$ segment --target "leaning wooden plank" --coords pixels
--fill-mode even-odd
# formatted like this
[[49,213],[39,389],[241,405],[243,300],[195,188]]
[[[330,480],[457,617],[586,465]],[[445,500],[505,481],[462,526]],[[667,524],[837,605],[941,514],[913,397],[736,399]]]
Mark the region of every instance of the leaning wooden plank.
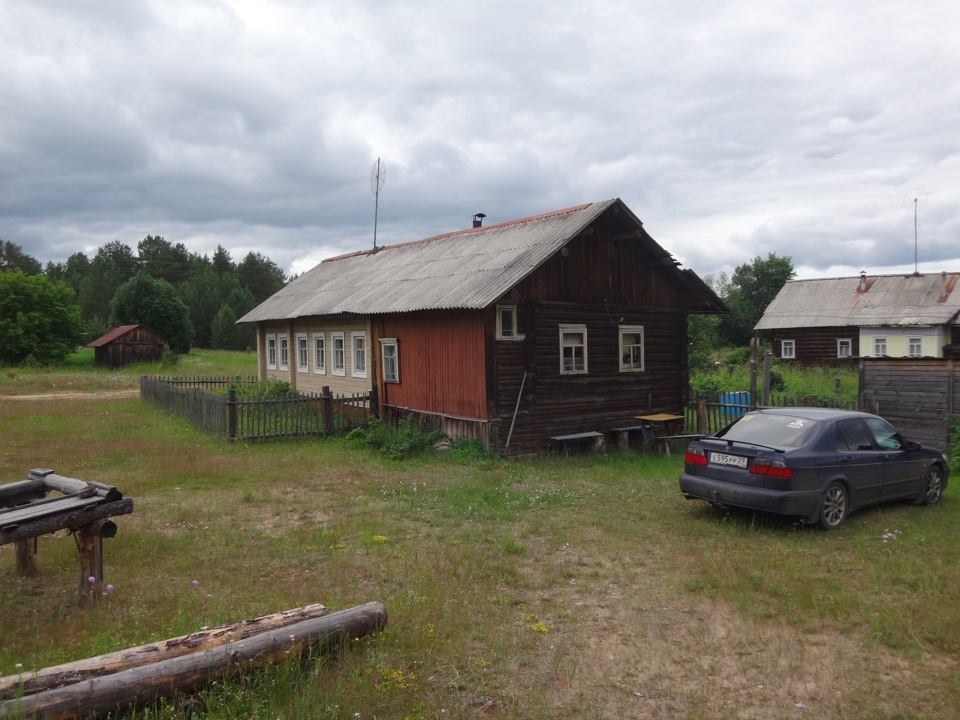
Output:
[[118,501],[93,505],[31,520],[22,521],[17,523],[6,524],[0,527],[0,545],[57,531],[61,529],[77,529],[100,519],[119,515],[133,513],[133,499],[125,498]]
[[238,640],[243,640],[253,635],[326,615],[326,608],[320,604],[312,604],[307,606],[215,627],[161,641],[29,672],[0,677],[0,699],[10,699],[18,695],[26,695],[91,678],[129,669],[188,654],[207,648],[223,645]]
[[218,647],[205,649],[179,657],[112,674],[0,703],[0,718],[15,718],[68,720],[123,710],[131,707],[150,705],[163,698],[196,690],[210,682],[248,669],[253,666],[283,659],[290,653],[297,653],[311,646],[323,650],[341,645],[353,638],[369,635],[383,628],[387,621],[386,607],[381,603],[371,602],[360,606],[262,633]]

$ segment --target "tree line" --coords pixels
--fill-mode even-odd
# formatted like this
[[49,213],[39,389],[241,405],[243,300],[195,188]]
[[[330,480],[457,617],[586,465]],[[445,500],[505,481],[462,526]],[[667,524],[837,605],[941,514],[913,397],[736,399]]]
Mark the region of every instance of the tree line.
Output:
[[92,258],[78,251],[63,262],[49,262],[45,267],[16,244],[0,240],[0,339],[0,364],[18,364],[31,361],[43,364],[60,361],[79,344],[98,338],[117,325],[142,324],[161,335],[175,352],[187,352],[192,347],[241,350],[255,347],[255,327],[235,324],[237,319],[284,286],[288,278],[275,262],[255,251],[235,263],[228,250],[219,245],[211,257],[190,252],[182,243],[172,243],[159,236],[149,235],[139,242],[135,250],[121,241],[111,241],[100,247]]
[[[285,285],[287,277],[275,263],[258,252],[250,252],[237,264],[226,249],[219,245],[211,257],[189,252],[182,243],[171,243],[160,236],[146,236],[134,249],[118,240],[101,246],[92,259],[82,252],[73,253],[64,263],[48,263],[45,268],[14,243],[0,241],[0,360],[0,364],[17,364],[31,358],[40,363],[54,362],[66,356],[79,341],[90,342],[118,325],[143,324],[164,337],[175,352],[187,352],[191,346],[241,350],[255,347],[255,327],[236,324],[236,320]],[[724,300],[730,312],[724,315],[694,315],[688,320],[689,362],[692,371],[713,367],[719,349],[748,345],[760,316],[786,282],[796,275],[791,258],[771,253],[738,266],[730,277],[722,273],[705,275],[704,281]],[[64,343],[55,342],[58,335],[66,338]]]

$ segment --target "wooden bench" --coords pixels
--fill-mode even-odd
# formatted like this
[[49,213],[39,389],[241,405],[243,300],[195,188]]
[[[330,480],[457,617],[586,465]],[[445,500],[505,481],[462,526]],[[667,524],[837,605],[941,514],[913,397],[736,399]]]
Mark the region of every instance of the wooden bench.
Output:
[[605,445],[604,437],[603,433],[592,431],[584,432],[558,436],[553,436],[550,438],[553,443],[560,446],[567,454],[570,444],[577,444],[590,442],[591,448],[594,452],[603,452]]
[[608,431],[616,436],[617,446],[620,451],[625,451],[629,450],[629,433],[636,432],[640,434],[641,441],[641,445],[645,445],[645,439],[650,429],[650,425],[637,425],[613,428]]

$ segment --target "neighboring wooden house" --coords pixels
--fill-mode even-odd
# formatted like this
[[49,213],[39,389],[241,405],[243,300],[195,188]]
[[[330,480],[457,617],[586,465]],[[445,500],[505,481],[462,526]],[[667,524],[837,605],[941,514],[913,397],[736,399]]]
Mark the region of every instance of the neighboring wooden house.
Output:
[[755,327],[756,331],[770,333],[774,354],[781,359],[807,364],[839,364],[858,357],[960,357],[960,300],[959,273],[883,275],[789,281],[770,304]]
[[239,320],[257,324],[259,377],[287,380],[296,390],[315,392],[328,385],[334,393],[374,391],[385,417],[414,412],[433,419],[448,435],[479,438],[486,447],[511,453],[530,453],[549,445],[551,436],[608,430],[637,423],[636,414],[680,411],[688,398],[687,316],[726,311],[722,301],[691,270],[681,270],[675,260],[645,232],[640,221],[619,198],[485,227],[475,220],[473,228],[426,239],[328,259],[308,271]]
[[85,346],[95,348],[95,363],[110,368],[117,368],[132,362],[149,361],[157,361],[161,359],[164,351],[164,340],[154,332],[140,325],[127,325],[116,328]]

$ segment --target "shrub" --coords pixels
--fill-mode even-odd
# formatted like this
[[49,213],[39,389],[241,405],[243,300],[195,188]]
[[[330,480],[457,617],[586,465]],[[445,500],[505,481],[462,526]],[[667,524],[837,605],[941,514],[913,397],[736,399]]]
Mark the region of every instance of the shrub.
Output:
[[275,379],[251,383],[247,382],[232,382],[227,386],[227,390],[234,389],[238,399],[280,399],[289,397],[296,394],[287,382]]
[[365,428],[359,428],[350,434],[351,438],[363,438],[367,444],[393,459],[400,460],[422,453],[431,448],[435,442],[444,436],[441,431],[429,429],[422,420],[415,416],[409,416],[400,420],[395,426],[376,418],[371,418]]

